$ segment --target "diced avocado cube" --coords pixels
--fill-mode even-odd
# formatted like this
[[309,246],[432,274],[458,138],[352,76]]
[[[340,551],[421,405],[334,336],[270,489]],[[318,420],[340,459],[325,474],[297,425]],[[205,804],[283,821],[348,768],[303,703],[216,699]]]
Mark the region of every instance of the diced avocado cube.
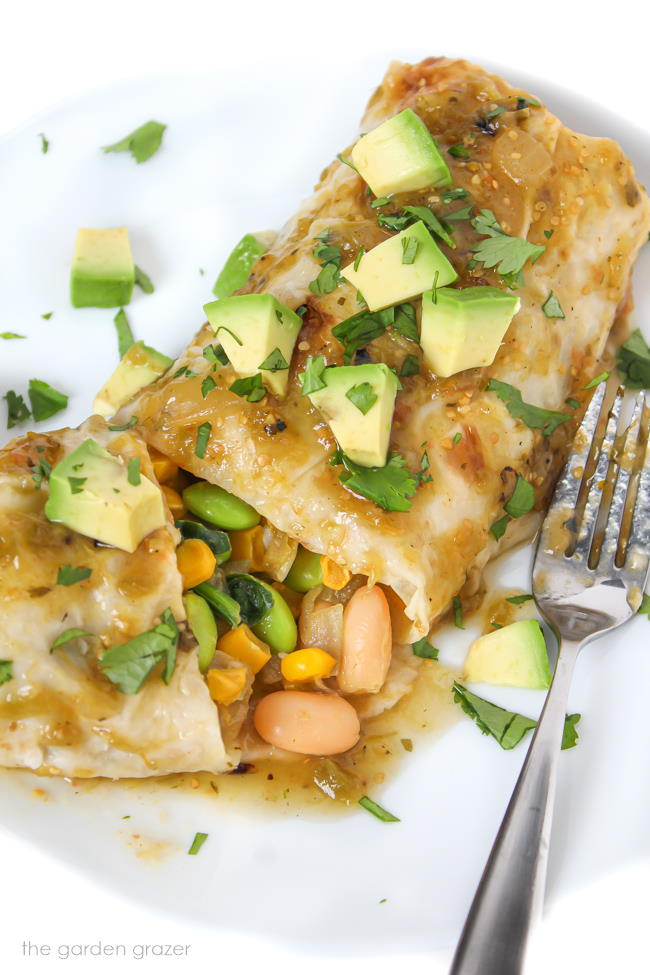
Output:
[[107,308],[124,306],[130,302],[134,285],[135,273],[128,236],[127,227],[107,229],[96,229],[82,228],[78,231],[71,273],[71,302],[74,307],[96,307]]
[[138,340],[127,350],[116,369],[95,397],[93,411],[105,418],[111,417],[140,390],[162,375],[172,365],[173,360]]
[[[391,237],[364,254],[355,271],[354,264],[347,265],[341,273],[352,285],[360,291],[370,311],[373,312],[412,298],[431,288],[435,280],[440,287],[456,281],[457,273],[437,245],[423,222],[418,221],[399,233]],[[403,258],[408,249],[411,253],[416,244],[415,255],[410,263],[404,263]]]
[[328,422],[332,432],[342,450],[354,462],[365,467],[381,467],[386,464],[398,381],[394,373],[382,362],[354,366],[331,367],[324,370],[321,378],[327,383],[325,387],[309,394],[310,399]]
[[[295,343],[302,324],[301,318],[270,294],[248,294],[226,298],[206,304],[204,309],[210,323],[236,373],[244,378],[261,373],[264,385],[278,397],[285,396],[288,387],[289,369]],[[276,362],[274,368],[261,369],[270,357]]]
[[160,489],[144,475],[139,475],[137,484],[129,483],[127,467],[120,458],[112,455],[90,437],[55,466],[49,477],[49,496],[45,506],[46,517],[84,535],[128,552],[133,552],[146,535],[167,523]]
[[213,287],[213,294],[218,298],[228,297],[245,285],[254,264],[272,245],[276,235],[272,230],[258,233],[244,235],[235,246],[226,261]]
[[515,622],[480,637],[471,645],[465,664],[465,676],[468,681],[532,689],[547,689],[552,681],[544,635],[537,620]]
[[514,316],[520,307],[520,299],[507,291],[487,286],[477,286],[463,289],[441,288],[436,290],[435,297],[431,291],[424,293],[422,303],[421,344],[426,362],[434,373],[444,378],[467,369],[490,365],[494,360],[500,345]]
[[411,109],[407,108],[359,139],[350,154],[351,161],[376,197],[419,190],[434,186],[445,186],[451,184],[451,174],[435,142],[425,124]]

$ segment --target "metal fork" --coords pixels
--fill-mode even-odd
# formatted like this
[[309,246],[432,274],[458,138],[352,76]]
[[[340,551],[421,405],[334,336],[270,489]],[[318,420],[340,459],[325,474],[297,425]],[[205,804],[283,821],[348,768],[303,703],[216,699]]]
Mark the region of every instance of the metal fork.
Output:
[[604,382],[596,389],[574,442],[574,448],[559,479],[539,537],[533,571],[533,592],[539,609],[559,639],[559,653],[551,687],[519,777],[474,898],[452,964],[451,975],[518,975],[522,972],[527,940],[532,924],[541,914],[549,849],[557,763],[561,746],[570,682],[578,653],[584,645],[621,625],[636,614],[647,582],[650,556],[650,452],[646,411],[650,403],[641,392],[635,399],[631,421],[624,434],[618,435],[624,392],[619,389],[607,419],[604,437],[595,438],[607,388]]

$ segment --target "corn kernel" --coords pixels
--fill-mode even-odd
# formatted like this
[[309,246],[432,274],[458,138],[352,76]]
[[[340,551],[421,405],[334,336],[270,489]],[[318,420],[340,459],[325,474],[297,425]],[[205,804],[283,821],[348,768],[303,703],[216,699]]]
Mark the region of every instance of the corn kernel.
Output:
[[261,525],[257,525],[252,528],[229,532],[232,549],[231,561],[241,560],[250,561],[252,571],[262,571],[265,549],[263,541],[263,529]]
[[189,590],[211,578],[216,568],[216,559],[210,547],[201,539],[189,538],[182,542],[176,551],[178,568],[182,577],[184,590]]
[[175,520],[181,519],[186,513],[186,509],[181,496],[177,491],[165,484],[161,484],[161,489],[172,515]]
[[336,658],[320,648],[305,648],[292,652],[281,660],[281,672],[285,680],[292,683],[296,683],[325,678],[330,675],[336,663]]
[[257,674],[271,658],[271,654],[268,645],[257,637],[246,624],[242,624],[227,632],[218,640],[217,649],[242,662],[251,670],[253,674]]
[[321,556],[320,560],[323,580],[323,584],[330,589],[337,591],[343,588],[350,581],[351,573],[346,569],[338,565],[326,556]]
[[227,705],[232,703],[239,698],[246,685],[247,671],[245,667],[222,669],[210,669],[206,676],[210,696],[215,702]]
[[156,449],[150,446],[149,451],[155,475],[160,484],[169,483],[178,473],[178,465],[174,463],[171,459]]

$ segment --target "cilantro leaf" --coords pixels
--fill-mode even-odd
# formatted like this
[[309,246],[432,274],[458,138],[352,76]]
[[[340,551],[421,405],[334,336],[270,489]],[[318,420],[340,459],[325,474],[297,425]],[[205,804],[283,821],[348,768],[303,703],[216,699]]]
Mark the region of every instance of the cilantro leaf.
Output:
[[637,612],[639,614],[646,615],[650,620],[650,595],[644,594],[639,608]]
[[431,645],[425,638],[421,638],[421,639],[412,644],[412,651],[415,656],[426,659],[438,660],[439,650]]
[[390,453],[385,467],[364,467],[351,461],[342,451],[338,450],[333,456],[331,463],[343,465],[344,469],[339,476],[339,480],[348,490],[372,501],[385,510],[404,512],[410,510],[411,506],[410,498],[415,496],[417,488],[417,478],[409,472],[403,457],[395,453]]
[[134,343],[134,337],[124,309],[121,307],[114,317],[114,323],[117,335],[119,356],[121,360]]
[[505,233],[491,210],[487,209],[482,209],[477,217],[472,220],[472,227],[480,234],[488,235],[473,249],[476,256],[476,260],[483,263],[486,268],[496,267],[499,274],[519,274],[528,259],[533,263],[543,254],[546,249],[544,245],[534,245],[525,240],[511,236]]
[[141,462],[140,457],[129,458],[127,469],[127,482],[133,486],[137,486],[141,483],[140,464]]
[[420,369],[420,362],[418,356],[409,353],[404,360],[399,374],[400,378],[403,378],[414,375],[419,373]]
[[129,151],[137,163],[141,163],[152,157],[160,147],[166,126],[156,121],[148,121],[117,142],[103,148],[103,153]]
[[509,500],[504,506],[504,510],[513,518],[517,518],[523,516],[531,510],[534,504],[535,498],[534,489],[531,483],[522,478],[518,473],[514,490]]
[[207,376],[202,380],[201,387],[201,395],[204,400],[215,387],[216,389],[216,382],[211,376]]
[[197,855],[203,845],[208,838],[208,834],[201,832],[197,832],[188,851],[188,855]]
[[442,193],[441,200],[443,204],[448,204],[456,200],[468,198],[469,194],[467,190],[459,187],[454,187]]
[[32,415],[25,403],[22,395],[16,393],[10,389],[3,397],[7,403],[7,428],[10,429],[23,422]]
[[127,430],[133,427],[138,421],[138,416],[133,415],[128,422],[122,425],[108,425],[108,430],[114,432],[122,432]]
[[591,380],[584,386],[583,385],[583,390],[589,390],[594,388],[600,384],[600,383],[608,380],[610,376],[610,371],[604,371],[595,377]]
[[197,436],[194,454],[201,459],[205,457],[205,455],[211,432],[211,423],[207,422],[203,422],[197,429]]
[[51,465],[41,456],[38,460],[37,464],[32,467],[32,478],[34,482],[36,490],[40,490],[43,480],[48,478],[52,469]]
[[38,137],[40,138],[41,142],[41,150],[42,154],[46,154],[48,152],[50,144],[49,140],[46,137],[44,133],[38,133]]
[[420,341],[416,318],[416,314],[414,306],[408,303],[403,303],[385,311],[387,312],[394,312],[394,317],[391,323],[393,328],[406,338],[418,344]]
[[579,736],[576,727],[581,718],[580,712],[565,716],[565,720],[561,747],[562,751],[576,746]]
[[280,349],[276,347],[263,362],[258,367],[258,369],[274,372],[287,370],[289,368],[289,364],[286,360]]
[[82,566],[74,567],[68,563],[58,569],[56,584],[58,585],[69,586],[86,579],[90,577],[92,573],[92,569]]
[[68,396],[54,389],[46,382],[32,378],[29,382],[28,394],[30,401],[32,414],[35,421],[41,421],[49,418],[67,407],[68,401]]
[[326,384],[322,377],[326,367],[325,357],[321,355],[317,355],[308,358],[305,365],[305,371],[299,376],[302,384],[302,395],[307,395],[321,389],[325,388]]
[[0,659],[0,685],[1,685],[9,681],[13,678],[13,660],[4,659]]
[[358,800],[360,805],[374,816],[383,822],[400,822],[399,818],[396,817],[367,796],[364,796]]
[[344,347],[344,361],[346,365],[351,362],[359,348],[363,348],[371,341],[384,333],[391,319],[385,312],[371,313],[367,311],[361,311],[338,324],[332,329],[332,334]]
[[417,220],[421,220],[432,234],[438,237],[451,248],[455,249],[456,245],[446,228],[429,208],[424,206],[404,206],[403,212],[410,215]]
[[51,319],[52,315],[53,317],[53,312],[49,312],[41,315],[41,318],[47,320]]
[[536,727],[537,722],[520,714],[503,709],[471,693],[461,684],[454,682],[452,691],[455,701],[469,717],[473,719],[484,735],[492,735],[502,748],[508,750],[516,746],[522,739],[526,733]]
[[402,249],[402,264],[409,265],[413,264],[419,248],[419,241],[414,237],[408,237],[408,236],[401,239]]
[[512,517],[506,514],[490,526],[490,531],[497,542],[503,535]]
[[0,339],[6,340],[19,339],[25,339],[27,336],[12,332],[8,331],[0,333]]
[[378,226],[394,231],[400,231],[406,228],[413,220],[406,214],[389,214],[379,213],[377,217]]
[[445,221],[456,221],[469,220],[471,217],[473,205],[469,205],[444,216]]
[[377,396],[373,391],[372,385],[368,382],[364,382],[356,385],[349,388],[345,395],[357,408],[363,415],[367,414],[377,400]]
[[321,270],[315,280],[309,283],[309,287],[313,294],[320,296],[332,292],[337,287],[340,280],[340,270],[342,259],[341,249],[335,245],[329,244],[330,230],[328,229],[315,237],[318,242],[312,253],[321,266]]
[[425,442],[421,445],[424,449],[421,457],[419,473],[415,474],[418,488],[422,483],[428,483],[432,481],[432,477],[429,472],[430,468],[430,463]]
[[518,605],[534,599],[534,596],[531,594],[523,594],[514,596],[510,597],[507,597],[506,601],[514,605]]
[[571,418],[568,414],[545,409],[524,402],[520,391],[508,384],[495,379],[490,379],[486,390],[494,391],[505,404],[511,416],[517,419],[521,419],[526,425],[533,429],[540,429],[544,436],[548,436],[560,425]]
[[155,289],[151,280],[147,274],[140,268],[136,265],[134,265],[135,277],[135,284],[139,286],[144,293],[149,294],[153,293]]
[[78,628],[69,628],[62,632],[55,640],[50,648],[50,652],[62,645],[72,640],[82,637],[90,637],[94,635],[89,632]]
[[204,348],[202,354],[206,360],[215,364],[220,364],[226,366],[228,365],[229,361],[227,356],[221,345],[217,344],[218,345],[209,345]]
[[464,629],[462,603],[460,598],[458,595],[453,598],[452,604],[454,613],[454,624],[456,628]]
[[468,149],[463,143],[459,143],[448,147],[447,151],[452,157],[457,158],[467,158],[471,155]]
[[229,388],[230,391],[252,403],[258,402],[265,397],[267,391],[263,384],[261,374],[258,373],[250,377],[243,377],[234,381]]
[[562,319],[566,317],[564,312],[556,295],[551,291],[546,300],[542,305],[542,310],[547,318]]
[[636,389],[650,389],[650,349],[640,330],[636,329],[617,351],[616,360],[617,368],[626,387]]
[[70,486],[71,494],[77,494],[82,493],[84,485],[87,479],[86,477],[79,477],[69,476],[67,479]]
[[138,692],[157,664],[165,660],[163,679],[168,683],[175,665],[175,656],[178,639],[178,630],[170,610],[166,610],[162,615],[160,624],[124,644],[111,647],[104,652],[99,659],[100,668],[108,679],[117,686],[122,693],[133,694]]

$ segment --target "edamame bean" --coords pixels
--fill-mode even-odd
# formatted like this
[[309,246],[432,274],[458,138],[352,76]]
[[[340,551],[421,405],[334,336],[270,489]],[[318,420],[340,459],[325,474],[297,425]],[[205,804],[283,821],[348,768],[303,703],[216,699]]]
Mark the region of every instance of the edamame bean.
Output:
[[272,653],[290,653],[296,648],[298,635],[296,621],[287,603],[278,591],[261,580],[256,580],[271,594],[273,601],[273,606],[265,612],[259,621],[250,627],[254,634],[267,644]]
[[229,530],[241,530],[253,527],[260,522],[260,516],[249,504],[218,486],[204,481],[200,481],[187,487],[183,492],[183,500],[189,511],[218,528]]
[[326,756],[345,752],[356,744],[360,735],[360,722],[356,711],[350,703],[336,694],[288,690],[271,693],[260,700],[254,714],[254,724],[259,736],[269,743],[285,750],[302,754]]
[[299,593],[305,593],[311,589],[322,584],[322,572],[320,556],[300,546],[290,571],[284,581],[285,585]]
[[215,654],[218,635],[217,624],[209,605],[204,598],[195,593],[191,592],[183,595],[183,601],[186,611],[188,624],[197,642],[199,649],[198,659],[199,667],[202,672],[207,670]]

